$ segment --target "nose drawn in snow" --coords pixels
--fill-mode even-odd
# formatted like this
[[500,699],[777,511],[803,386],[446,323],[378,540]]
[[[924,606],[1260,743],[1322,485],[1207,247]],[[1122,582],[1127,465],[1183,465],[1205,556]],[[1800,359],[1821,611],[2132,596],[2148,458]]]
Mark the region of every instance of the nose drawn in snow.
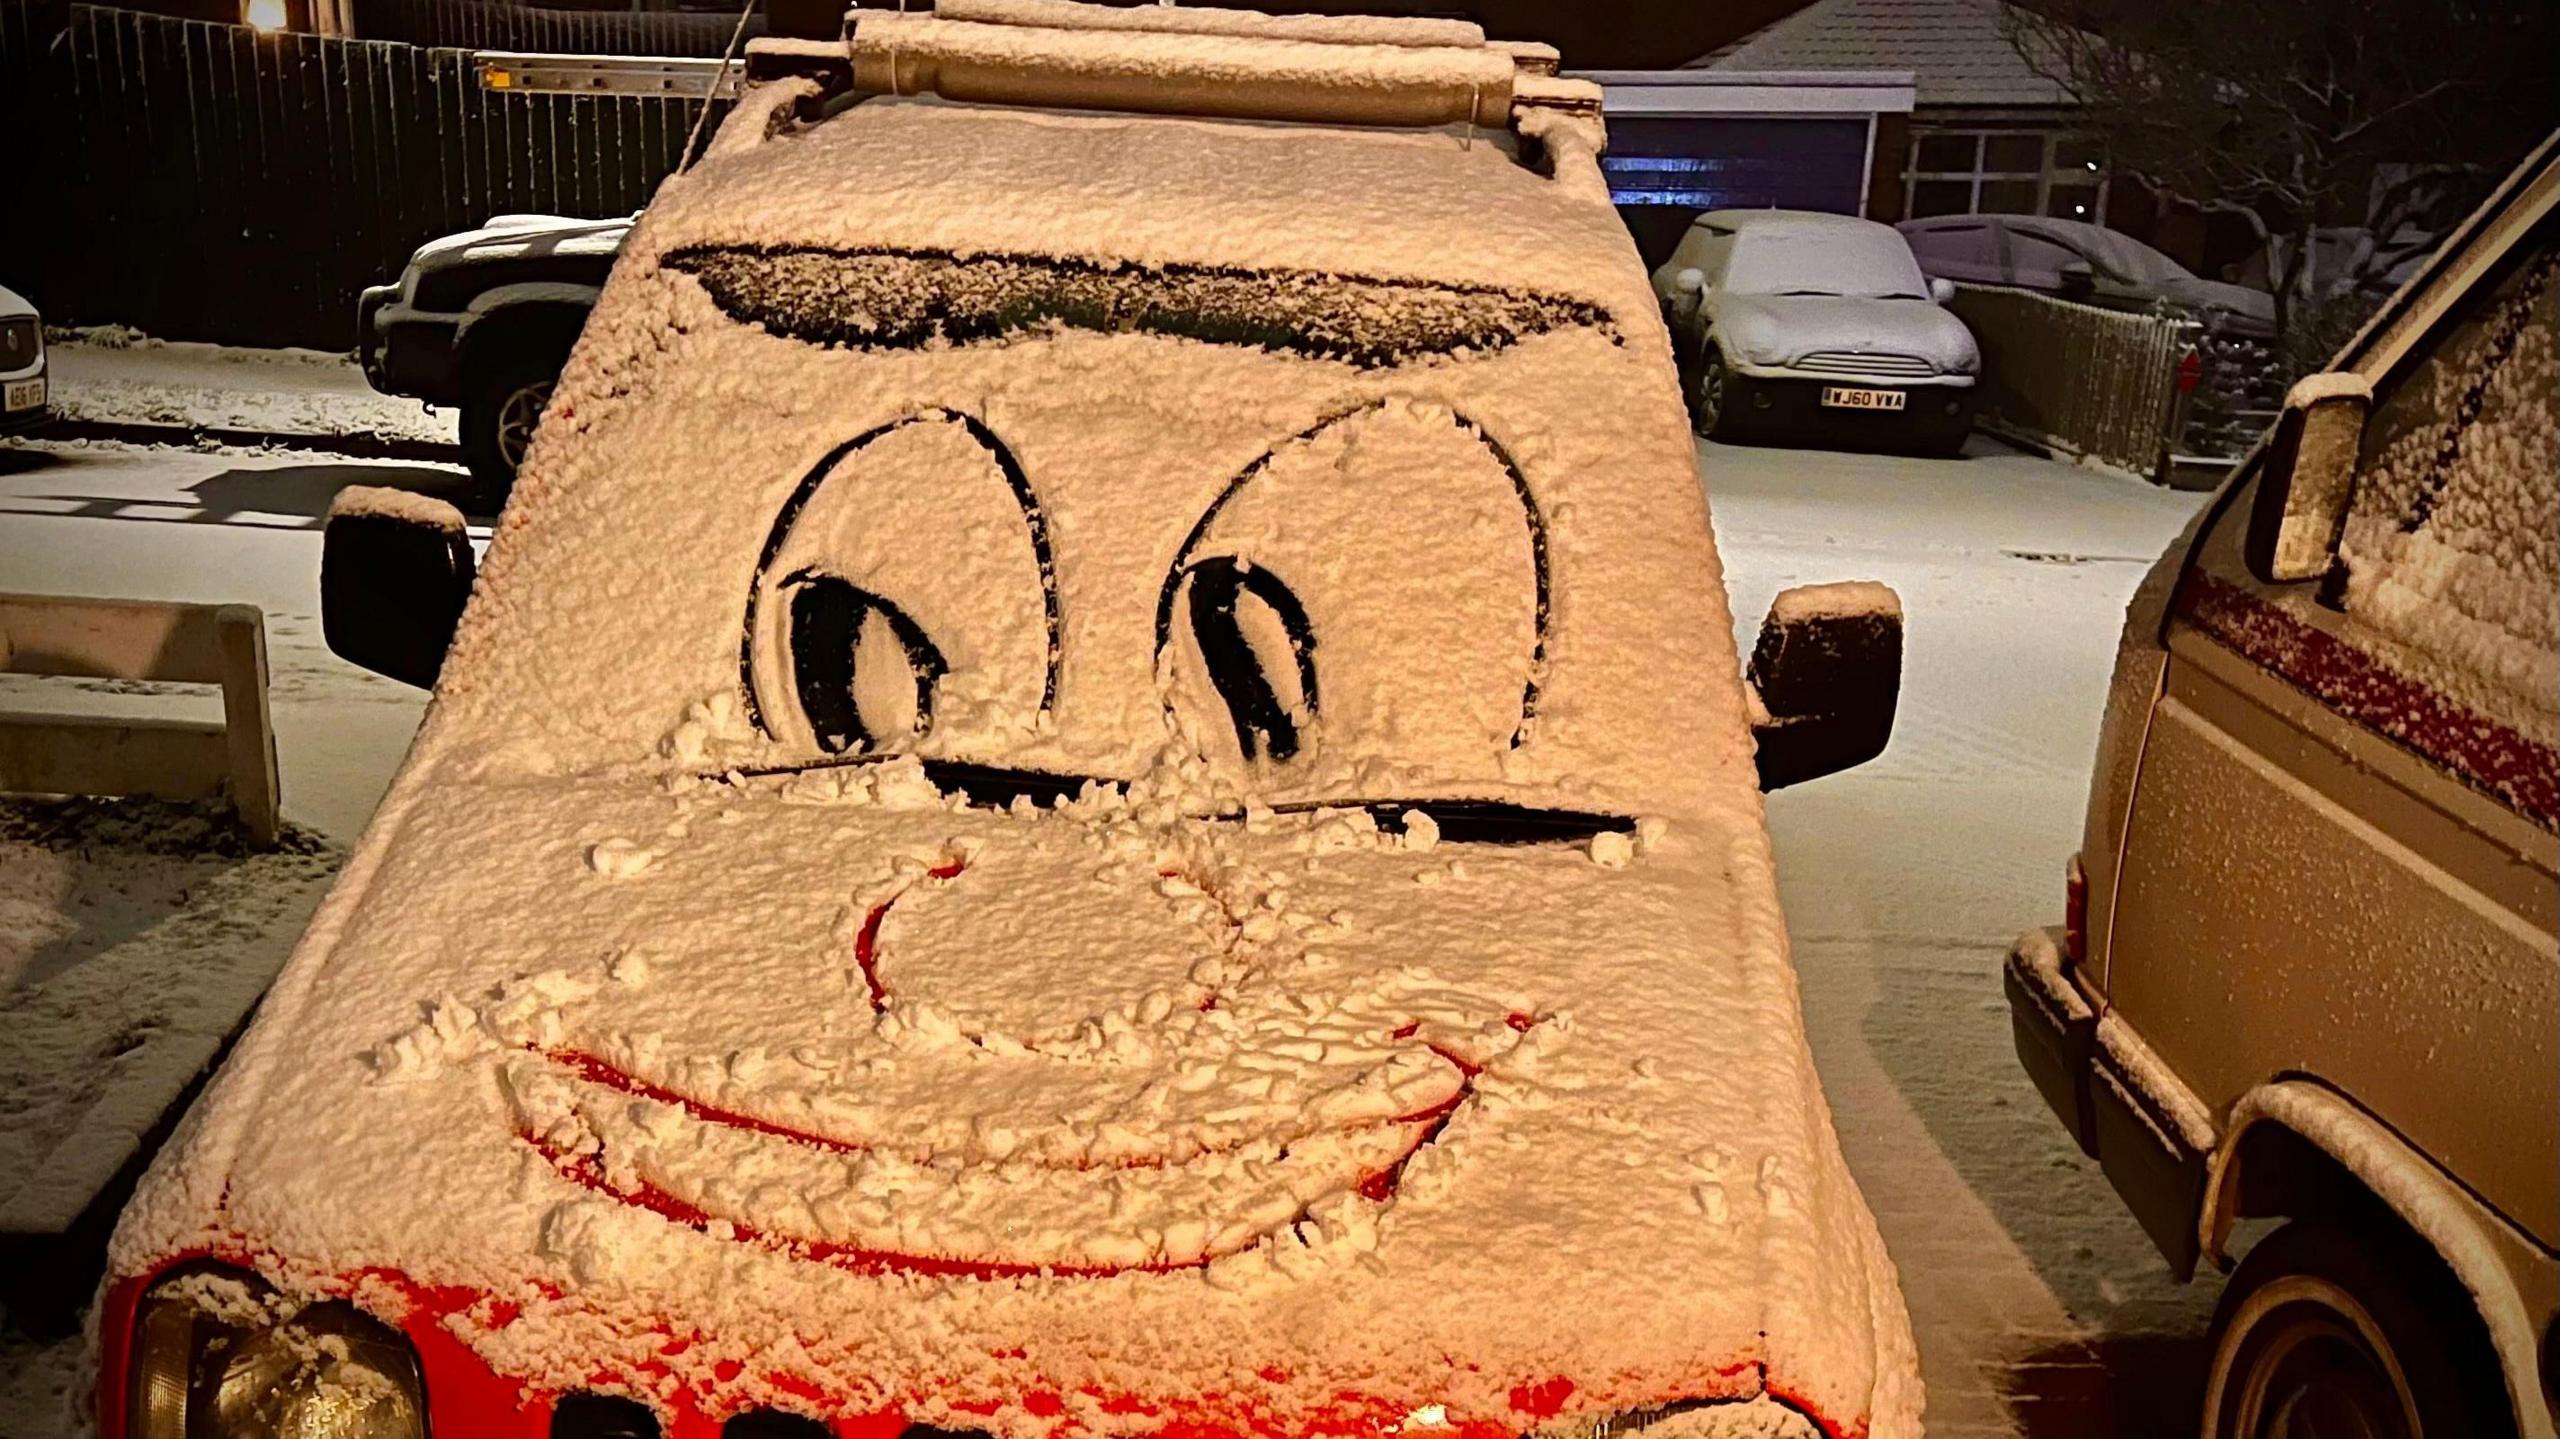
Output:
[[1158,664],[1177,726],[1198,735],[1214,765],[1318,759],[1320,733],[1354,737],[1363,749],[1391,739],[1398,759],[1497,754],[1525,742],[1536,715],[1550,609],[1545,519],[1519,466],[1479,425],[1446,407],[1414,399],[1384,399],[1346,411],[1278,444],[1230,482],[1196,524],[1166,575],[1157,610]]
[[938,711],[964,705],[1001,715],[1032,716],[1047,711],[1055,699],[1060,621],[1056,575],[1045,516],[1018,462],[1000,439],[973,416],[935,408],[845,441],[815,464],[781,509],[760,557],[748,605],[740,660],[753,724],[787,751],[812,758],[895,746],[933,727]]

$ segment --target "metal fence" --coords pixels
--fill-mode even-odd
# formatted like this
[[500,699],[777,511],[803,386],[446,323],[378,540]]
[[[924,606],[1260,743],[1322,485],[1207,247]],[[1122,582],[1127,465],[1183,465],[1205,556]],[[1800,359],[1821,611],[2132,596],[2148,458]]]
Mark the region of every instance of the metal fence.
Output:
[[1972,329],[1983,357],[1978,422],[1991,431],[2153,478],[2166,480],[2184,418],[2178,369],[2194,348],[2200,327],[2188,320],[2111,310],[2014,289],[1960,285],[1952,309]]
[[290,34],[74,5],[56,35],[0,28],[0,44],[34,49],[34,62],[0,54],[0,77],[30,73],[43,98],[20,102],[47,117],[35,149],[51,158],[25,214],[48,217],[0,255],[0,279],[29,292],[52,322],[129,324],[163,337],[343,349],[353,346],[356,291],[395,275],[417,244],[513,211],[598,217],[636,212],[678,160],[698,104],[673,99],[487,92],[478,85],[468,50]]

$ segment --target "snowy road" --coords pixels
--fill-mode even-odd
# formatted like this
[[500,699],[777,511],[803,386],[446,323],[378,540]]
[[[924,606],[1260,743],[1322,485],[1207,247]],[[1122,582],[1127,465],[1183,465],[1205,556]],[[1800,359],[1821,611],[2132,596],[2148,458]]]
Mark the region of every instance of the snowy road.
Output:
[[[1909,616],[1905,688],[1896,741],[1875,765],[1778,795],[1770,804],[1813,1040],[1849,1155],[1903,1271],[1930,1385],[1933,1435],[2074,1436],[2172,1433],[2192,1426],[2189,1372],[2213,1295],[2176,1286],[2106,1185],[2045,1112],[2011,1058],[1997,963],[2017,930],[2059,916],[2063,859],[2076,842],[2101,697],[2122,606],[2145,565],[2197,509],[2201,499],[2073,469],[1981,444],[1968,460],[1934,461],[1701,445],[1701,456],[1745,641],[1774,592],[1791,583],[1875,577],[1901,589]],[[429,467],[292,457],[73,446],[0,448],[0,590],[246,601],[267,609],[287,813],[350,840],[379,797],[421,708],[419,692],[354,671],[326,653],[316,617],[319,522],[331,495],[346,483],[401,484],[452,495],[460,476]],[[167,706],[166,697],[56,691],[0,679],[0,702]],[[46,1386],[30,1374],[0,1375],[0,1397]],[[10,1343],[0,1365],[34,1361]]]

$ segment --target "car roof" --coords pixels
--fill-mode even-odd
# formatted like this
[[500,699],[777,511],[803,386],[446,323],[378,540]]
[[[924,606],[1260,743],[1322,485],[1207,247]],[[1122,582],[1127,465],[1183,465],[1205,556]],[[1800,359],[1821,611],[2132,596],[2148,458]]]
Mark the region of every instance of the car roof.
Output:
[[1739,232],[1763,233],[1796,230],[1891,229],[1878,222],[1858,217],[1826,212],[1782,209],[1727,209],[1707,211],[1699,216],[1696,223]]
[[1626,314],[1653,308],[1622,224],[1599,188],[1563,184],[1520,163],[1511,136],[1446,128],[1403,130],[1087,112],[958,103],[927,97],[875,97],[813,127],[712,157],[662,187],[645,228],[659,252],[709,245],[886,248],[965,255],[993,251],[1123,264],[1292,269],[1557,294]]

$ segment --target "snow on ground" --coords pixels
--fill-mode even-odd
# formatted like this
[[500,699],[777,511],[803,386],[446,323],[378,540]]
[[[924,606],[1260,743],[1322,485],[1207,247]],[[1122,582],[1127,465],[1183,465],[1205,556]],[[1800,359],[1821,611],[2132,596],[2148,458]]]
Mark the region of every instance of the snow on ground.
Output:
[[[1903,1272],[1930,1386],[1930,1433],[1941,1436],[2156,1434],[2192,1425],[2192,1380],[2213,1289],[2176,1287],[2128,1215],[2036,1098],[2012,1057],[1997,965],[2011,936],[2060,913],[2062,861],[2076,842],[2104,682],[2122,607],[2140,572],[2201,501],[2185,496],[1977,445],[1971,459],[1950,461],[1700,446],[1744,638],[1778,589],[1793,584],[1873,577],[1900,589],[1910,625],[1901,721],[1887,755],[1863,770],[1782,792],[1769,806],[1812,1038],[1847,1153]],[[0,447],[0,573],[11,590],[258,602],[267,609],[287,815],[351,841],[404,748],[424,696],[353,670],[326,654],[317,625],[318,523],[336,489],[359,482],[458,494],[459,475],[430,467],[91,446]],[[71,1348],[0,1336],[0,1433],[39,1439],[60,1432],[50,1398],[67,1387]],[[80,693],[53,703],[167,706],[166,697]],[[19,680],[0,703],[29,704]]]
[[[144,800],[45,800],[0,798],[0,1216],[69,1221],[84,1196],[124,1161],[128,1137],[146,1130],[264,991],[337,867],[339,852],[300,827],[289,828],[275,852],[248,847],[227,814]],[[98,1131],[87,1145],[73,1142],[82,1125]]]
[[[17,592],[257,604],[264,610],[285,814],[343,842],[351,842],[371,813],[424,708],[425,692],[356,669],[328,653],[318,618],[319,529],[333,495],[350,483],[405,487],[456,499],[467,489],[460,471],[386,461],[32,442],[0,449],[0,587]],[[200,687],[0,676],[0,707],[218,718],[219,699]]]
[[59,332],[47,342],[53,401],[59,414],[74,420],[297,435],[371,436],[386,439],[455,443],[457,414],[372,390],[349,355],[294,349],[251,349],[158,340],[117,326]]
[[1907,623],[1904,683],[1894,742],[1875,763],[1772,796],[1769,812],[1812,1041],[1845,1150],[1901,1271],[1921,1348],[1932,1436],[2147,1436],[2191,1430],[2214,1285],[2177,1286],[2114,1193],[2036,1096],[2013,1055],[1998,965],[2019,930],[2060,920],[2065,859],[2078,842],[2103,693],[2124,604],[2142,572],[2205,499],[2035,459],[1977,438],[1968,459],[1939,461],[1701,444],[1701,460],[1739,624],[1749,630],[1782,586],[1856,578],[1880,579],[1900,591]]

